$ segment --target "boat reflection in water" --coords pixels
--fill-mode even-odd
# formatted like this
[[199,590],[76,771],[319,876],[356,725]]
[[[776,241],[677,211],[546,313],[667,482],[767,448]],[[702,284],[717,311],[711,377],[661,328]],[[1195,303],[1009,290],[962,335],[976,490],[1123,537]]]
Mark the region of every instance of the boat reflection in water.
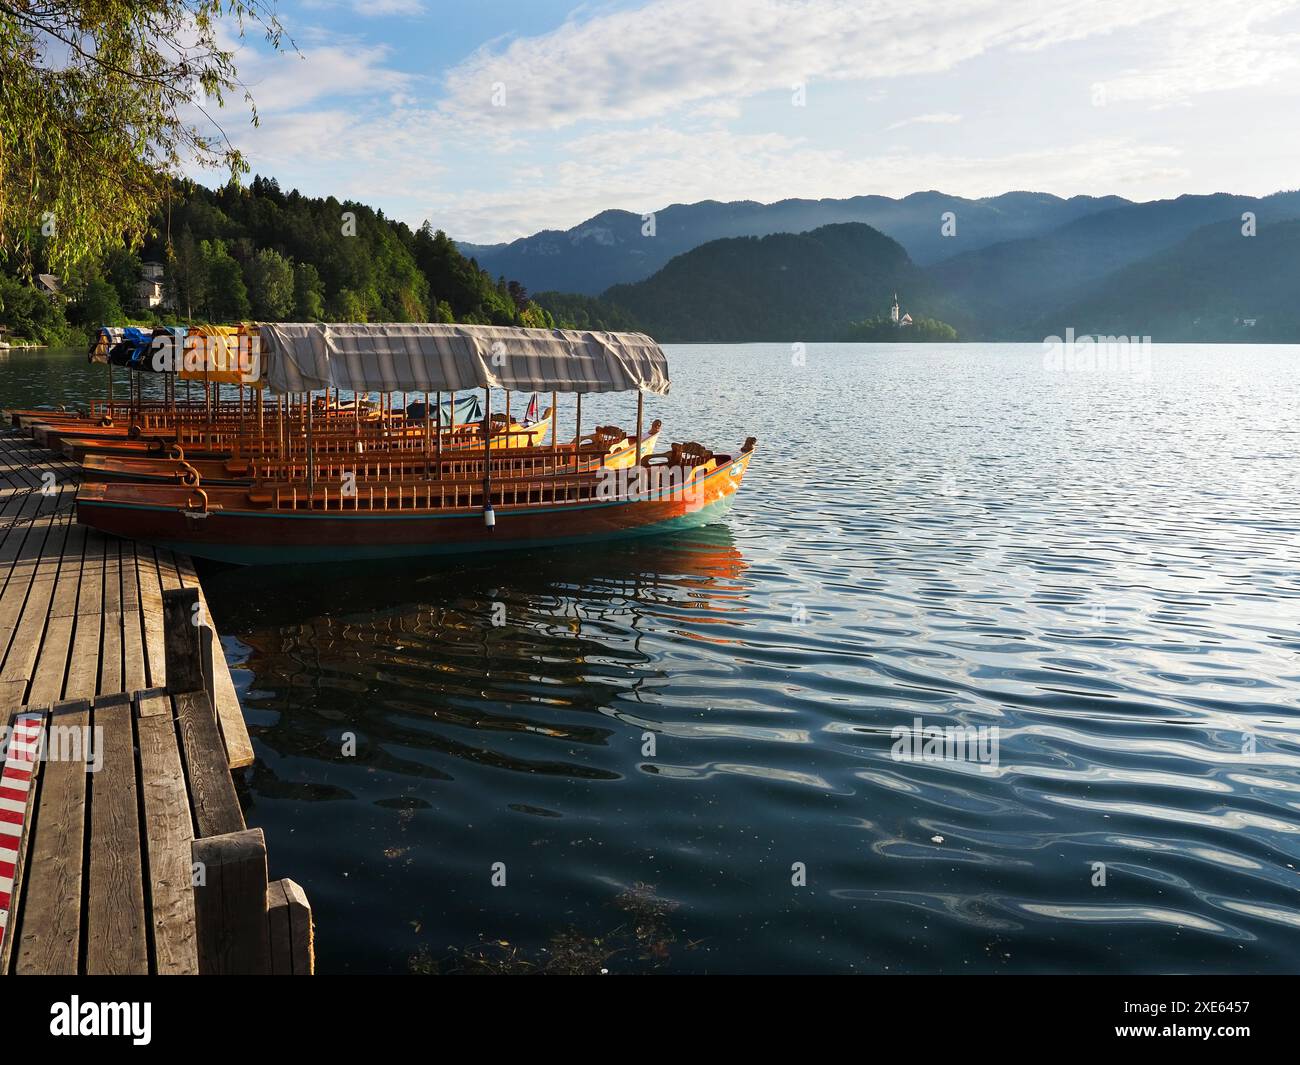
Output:
[[[224,634],[258,757],[243,789],[249,822],[286,841],[277,860],[304,872],[316,912],[325,972],[343,958],[354,971],[400,971],[410,956],[473,944],[477,937],[543,944],[569,926],[599,937],[628,916],[620,907],[629,887],[651,891],[658,875],[592,841],[632,841],[665,813],[659,773],[676,773],[691,729],[710,739],[708,722],[725,708],[704,706],[691,674],[735,671],[740,628],[750,608],[747,565],[727,526],[715,525],[680,535],[562,550],[329,567],[235,568],[203,572],[204,587],[219,631]],[[485,916],[483,907],[504,896],[491,894],[487,872],[496,861],[506,862],[521,890],[511,893],[510,913]],[[647,732],[659,740],[658,759],[643,754]],[[688,817],[693,801],[670,813]]]

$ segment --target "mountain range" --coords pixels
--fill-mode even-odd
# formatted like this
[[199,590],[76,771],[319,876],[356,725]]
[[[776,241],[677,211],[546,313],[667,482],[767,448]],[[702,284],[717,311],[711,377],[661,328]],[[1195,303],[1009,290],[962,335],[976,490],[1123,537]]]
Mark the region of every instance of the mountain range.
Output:
[[507,273],[530,287],[559,321],[634,324],[667,341],[835,339],[854,321],[885,314],[895,290],[910,313],[949,321],[964,339],[1037,340],[1073,325],[1080,332],[1149,334],[1158,339],[1300,339],[1287,281],[1300,269],[1300,191],[1259,197],[1213,193],[1138,204],[1115,197],[1060,198],[1028,192],[970,201],[927,191],[897,201],[882,197],[762,204],[710,202],[668,208],[655,216],[655,236],[643,238],[641,216],[608,211],[565,233],[546,232],[503,246],[458,245],[491,273]]
[[[833,223],[862,222],[901,242],[915,262],[925,264],[1002,241],[1039,236],[1088,215],[1130,204],[1117,196],[1062,198],[1042,193],[1012,192],[986,199],[967,199],[927,190],[899,199],[877,196],[814,200],[790,199],[771,204],[746,201],[675,204],[653,213],[652,235],[646,235],[651,218],[622,210],[607,210],[566,231],[546,230],[508,243],[487,245],[456,242],[463,254],[473,257],[490,274],[515,279],[531,289],[595,295],[615,284],[646,279],[678,255],[715,239],[809,231]],[[955,215],[955,231],[945,237],[941,226],[944,213]]]

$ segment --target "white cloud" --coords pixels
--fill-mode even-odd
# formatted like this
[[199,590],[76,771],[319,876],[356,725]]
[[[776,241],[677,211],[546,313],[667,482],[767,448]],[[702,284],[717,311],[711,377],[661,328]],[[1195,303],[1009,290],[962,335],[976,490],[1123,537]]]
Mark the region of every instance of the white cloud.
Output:
[[1197,94],[1267,85],[1298,66],[1299,33],[1262,33],[1260,24],[1295,10],[1294,0],[1267,0],[1263,2],[1235,4],[1222,8],[1189,12],[1185,19],[1170,26],[1153,61],[1139,68],[1097,83],[1104,93],[1099,103],[1150,102],[1159,106],[1182,102]]
[[264,116],[296,111],[333,98],[367,98],[393,94],[400,97],[420,79],[389,66],[390,50],[386,45],[368,45],[356,40],[329,35],[312,30],[296,52],[288,47],[279,52],[270,52],[238,40],[222,37],[222,45],[233,49],[241,81],[252,95],[259,113]]
[[887,130],[894,130],[917,124],[956,124],[962,121],[962,115],[949,112],[933,112],[919,115],[897,121],[888,126]]
[[[645,120],[708,101],[740,99],[770,90],[789,92],[791,84],[874,79],[939,72],[996,49],[1029,51],[1167,20],[1185,26],[1187,66],[1195,55],[1213,60],[1246,55],[1243,49],[1216,44],[1218,26],[1235,18],[1251,22],[1257,9],[1272,9],[1280,0],[1259,4],[1243,0],[1055,0],[915,0],[907,4],[863,3],[859,0],[755,0],[701,4],[696,0],[653,0],[636,9],[577,15],[551,33],[484,46],[447,74],[445,110],[461,119],[529,129],[560,128],[587,120]],[[1250,46],[1263,51],[1266,78],[1281,63],[1290,42],[1252,36]],[[493,86],[506,86],[508,105],[492,106]],[[1197,82],[1183,78],[1179,92],[1197,91]]]

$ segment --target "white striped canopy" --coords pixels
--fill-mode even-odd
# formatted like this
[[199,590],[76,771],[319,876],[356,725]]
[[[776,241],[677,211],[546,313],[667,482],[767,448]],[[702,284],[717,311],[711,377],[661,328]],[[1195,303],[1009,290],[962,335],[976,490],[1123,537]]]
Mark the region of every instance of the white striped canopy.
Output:
[[279,392],[304,392],[332,387],[355,392],[449,392],[477,388],[591,393],[636,390],[667,395],[670,383],[666,356],[658,344],[643,334],[452,324],[372,324],[260,323],[262,373],[271,388]]

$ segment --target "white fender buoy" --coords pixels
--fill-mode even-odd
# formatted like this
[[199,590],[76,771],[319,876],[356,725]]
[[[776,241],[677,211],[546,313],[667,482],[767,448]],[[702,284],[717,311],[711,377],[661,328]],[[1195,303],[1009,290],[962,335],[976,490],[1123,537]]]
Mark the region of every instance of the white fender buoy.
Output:
[[490,529],[495,527],[495,511],[492,504],[489,501],[484,507],[483,514],[485,527]]

